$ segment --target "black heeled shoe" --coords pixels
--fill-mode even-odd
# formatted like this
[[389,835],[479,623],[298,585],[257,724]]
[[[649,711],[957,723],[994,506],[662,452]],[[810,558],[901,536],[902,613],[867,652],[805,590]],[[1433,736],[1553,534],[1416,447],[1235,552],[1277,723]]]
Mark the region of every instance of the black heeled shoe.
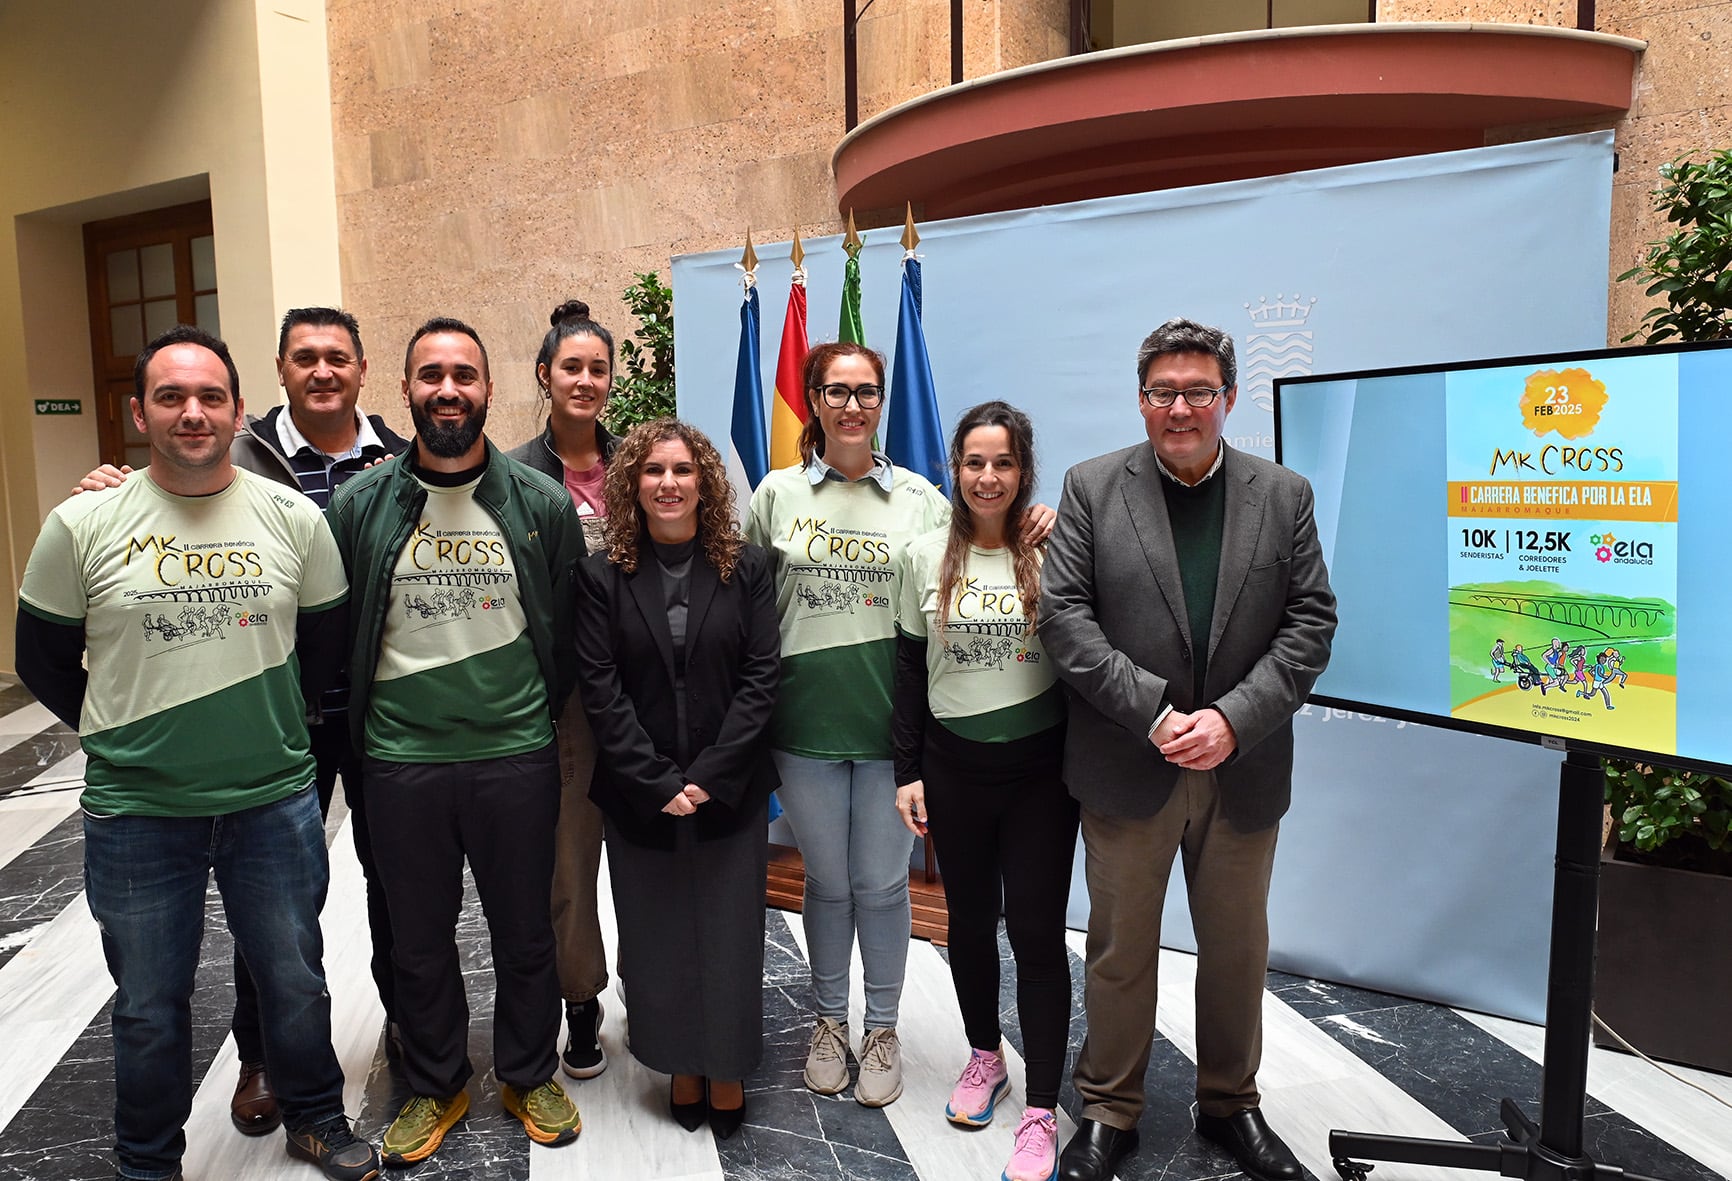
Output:
[[675,1121],[687,1131],[696,1131],[704,1124],[709,1111],[706,1092],[701,1093],[699,1099],[693,1102],[681,1103],[674,1099],[674,1085],[670,1079],[669,1100],[669,1111]]
[[724,1140],[731,1138],[743,1124],[745,1113],[745,1099],[742,1086],[739,1106],[730,1108],[717,1107],[713,1102],[709,1102],[709,1125],[718,1138]]

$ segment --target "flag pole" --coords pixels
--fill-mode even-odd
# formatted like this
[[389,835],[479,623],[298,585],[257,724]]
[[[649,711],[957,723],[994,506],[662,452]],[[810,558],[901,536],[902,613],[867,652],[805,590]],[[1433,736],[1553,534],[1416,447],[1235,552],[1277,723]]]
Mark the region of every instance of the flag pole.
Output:
[[735,264],[742,272],[743,299],[740,311],[741,326],[727,460],[727,468],[739,502],[744,503],[768,471],[768,452],[760,368],[760,317],[756,270],[759,261],[748,228],[745,247],[740,262]]

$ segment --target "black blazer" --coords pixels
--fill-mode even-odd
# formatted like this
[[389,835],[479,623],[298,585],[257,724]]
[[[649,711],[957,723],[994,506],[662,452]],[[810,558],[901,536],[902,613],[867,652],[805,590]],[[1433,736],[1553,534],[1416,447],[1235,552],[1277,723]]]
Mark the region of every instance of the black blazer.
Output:
[[[747,823],[763,823],[763,804],[779,782],[766,739],[779,677],[779,632],[770,555],[758,546],[746,545],[725,585],[698,546],[692,562],[686,641],[686,763],[682,768],[674,688],[673,652],[660,571],[646,539],[636,574],[627,575],[600,553],[580,562],[576,583],[579,693],[596,737],[598,758],[589,796],[633,845],[673,850],[677,824],[693,825],[699,841],[730,835]],[[660,811],[690,781],[712,796],[690,817],[674,817]]]

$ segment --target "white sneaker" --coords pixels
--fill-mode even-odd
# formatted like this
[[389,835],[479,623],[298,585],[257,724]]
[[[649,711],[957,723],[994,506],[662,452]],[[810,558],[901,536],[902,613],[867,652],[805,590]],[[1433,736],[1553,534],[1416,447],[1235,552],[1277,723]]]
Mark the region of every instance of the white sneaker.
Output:
[[860,1073],[855,1092],[856,1101],[869,1107],[882,1107],[896,1100],[903,1091],[899,1038],[894,1027],[868,1030],[860,1050]]
[[846,1061],[848,1039],[846,1025],[827,1017],[820,1017],[812,1032],[803,1077],[807,1089],[819,1094],[833,1095],[845,1090],[851,1082]]

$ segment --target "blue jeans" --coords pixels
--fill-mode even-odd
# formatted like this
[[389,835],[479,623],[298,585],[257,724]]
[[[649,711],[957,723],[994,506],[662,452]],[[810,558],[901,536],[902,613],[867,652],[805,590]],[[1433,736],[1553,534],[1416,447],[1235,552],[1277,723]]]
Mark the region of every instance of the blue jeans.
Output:
[[818,1015],[845,1022],[848,1014],[848,977],[853,943],[857,932],[864,976],[866,1029],[896,1026],[911,933],[909,874],[913,835],[902,823],[896,808],[893,764],[887,760],[831,762],[774,751],[773,758],[782,782],[778,792],[801,852],[805,870],[803,917]]
[[275,803],[215,817],[84,816],[86,901],[101,929],[104,954],[117,988],[112,1017],[116,1087],[115,1130],[121,1177],[152,1181],[173,1176],[185,1149],[184,1125],[193,1102],[191,1003],[203,931],[206,890],[213,869],[231,932],[258,986],[265,1055],[286,1126],[297,1127],[342,1113],[343,1077],[330,1041],[330,1002],[323,971],[319,915],[330,879],[318,799],[310,788]]

